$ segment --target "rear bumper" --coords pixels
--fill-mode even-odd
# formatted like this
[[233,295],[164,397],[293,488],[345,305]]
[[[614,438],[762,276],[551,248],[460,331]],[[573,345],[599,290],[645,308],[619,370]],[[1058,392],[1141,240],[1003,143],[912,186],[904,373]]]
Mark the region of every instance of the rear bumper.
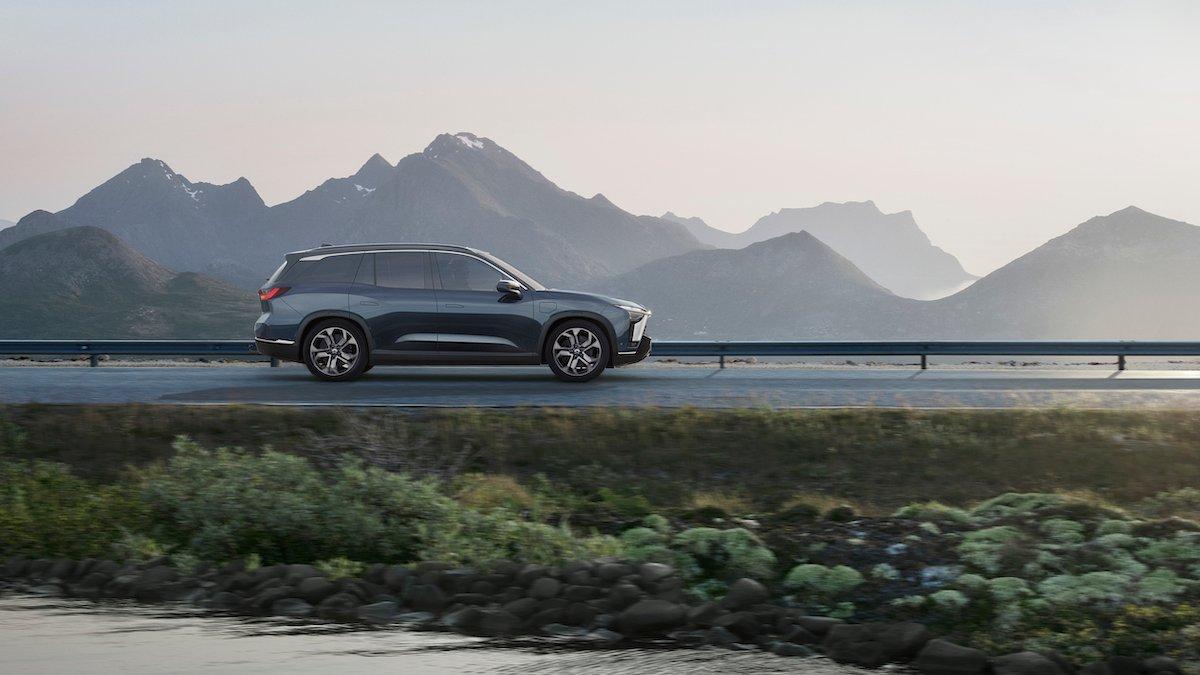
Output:
[[299,348],[294,342],[282,340],[269,340],[255,337],[255,344],[258,352],[263,355],[288,361],[299,361]]
[[650,355],[652,339],[647,336],[641,338],[636,352],[624,353],[618,353],[615,358],[614,362],[617,367],[634,364],[643,360]]

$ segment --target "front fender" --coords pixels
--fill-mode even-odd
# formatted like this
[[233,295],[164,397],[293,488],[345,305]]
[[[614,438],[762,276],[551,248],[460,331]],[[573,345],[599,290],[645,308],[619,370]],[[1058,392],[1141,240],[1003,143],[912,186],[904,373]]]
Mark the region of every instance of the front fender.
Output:
[[543,363],[547,363],[546,347],[549,334],[555,327],[565,321],[576,319],[586,319],[597,323],[605,333],[610,345],[610,352],[609,367],[614,364],[615,355],[619,348],[616,333],[610,320],[602,314],[585,310],[564,310],[554,314],[543,323],[538,343],[539,353]]

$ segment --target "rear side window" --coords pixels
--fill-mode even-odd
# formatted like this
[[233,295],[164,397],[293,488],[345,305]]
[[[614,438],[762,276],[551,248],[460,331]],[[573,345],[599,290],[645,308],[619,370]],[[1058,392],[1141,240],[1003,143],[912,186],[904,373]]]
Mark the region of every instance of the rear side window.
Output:
[[319,260],[299,263],[299,265],[307,267],[307,269],[297,270],[297,280],[307,284],[353,283],[363,255],[357,254],[353,255],[335,255]]
[[426,254],[422,252],[391,252],[375,254],[376,270],[376,285],[384,288],[405,289],[426,289]]

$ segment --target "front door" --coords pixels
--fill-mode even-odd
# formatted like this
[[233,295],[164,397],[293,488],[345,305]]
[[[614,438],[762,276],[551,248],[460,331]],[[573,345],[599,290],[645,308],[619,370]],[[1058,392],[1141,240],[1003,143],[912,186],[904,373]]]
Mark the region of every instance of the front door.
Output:
[[433,285],[428,253],[421,251],[398,251],[366,254],[350,296],[350,310],[357,313],[366,320],[374,342],[374,349],[382,355],[399,352],[432,352],[437,350],[437,302]]
[[541,328],[534,318],[532,294],[527,290],[520,299],[496,291],[497,282],[510,277],[480,258],[465,254],[437,252],[432,254],[434,272],[440,283],[438,291],[438,351],[496,355],[531,355],[536,353]]

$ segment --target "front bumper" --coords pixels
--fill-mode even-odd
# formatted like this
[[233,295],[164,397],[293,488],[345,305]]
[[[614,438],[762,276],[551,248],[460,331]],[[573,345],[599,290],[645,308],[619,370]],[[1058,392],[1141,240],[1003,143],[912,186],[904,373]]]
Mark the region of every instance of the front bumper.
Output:
[[614,362],[617,367],[633,364],[641,361],[650,356],[652,339],[645,335],[639,342],[635,352],[618,353],[615,358]]
[[263,355],[287,361],[300,361],[299,354],[299,348],[294,342],[285,340],[271,340],[255,337],[255,344],[258,352]]

